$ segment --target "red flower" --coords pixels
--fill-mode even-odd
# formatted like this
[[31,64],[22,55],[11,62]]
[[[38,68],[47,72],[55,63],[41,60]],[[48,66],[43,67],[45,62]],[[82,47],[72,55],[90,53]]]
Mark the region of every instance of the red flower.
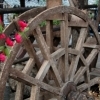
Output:
[[24,31],[25,27],[20,27],[20,30],[23,31]]
[[8,37],[6,40],[6,44],[9,46],[13,46],[13,41]]
[[17,43],[21,43],[22,42],[22,38],[20,34],[16,33],[15,36],[16,41]]
[[6,58],[6,57],[2,52],[0,55],[0,62],[4,62]]
[[23,21],[18,21],[18,23],[21,29],[22,28],[25,29],[23,28],[27,27],[27,23],[26,23]]
[[0,39],[5,39],[6,37],[4,33],[0,34]]

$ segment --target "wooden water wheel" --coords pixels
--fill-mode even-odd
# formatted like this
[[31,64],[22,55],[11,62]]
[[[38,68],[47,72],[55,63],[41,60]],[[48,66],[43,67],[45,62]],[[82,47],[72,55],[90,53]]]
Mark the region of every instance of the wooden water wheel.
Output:
[[[23,94],[23,89],[25,85],[27,85],[31,87],[30,98],[29,100],[38,100],[38,99],[42,100],[46,100],[48,99],[43,96],[47,96],[49,100],[51,99],[56,100],[56,99],[63,100],[72,100],[71,96],[72,98],[76,100],[80,100],[80,97],[82,100],[86,97],[79,95],[78,89],[80,91],[88,91],[89,87],[93,85],[99,83],[99,77],[97,76],[91,77],[92,69],[95,69],[96,63],[92,63],[96,58],[99,52],[99,48],[100,42],[98,31],[96,30],[95,26],[87,16],[86,14],[77,9],[72,7],[62,6],[56,6],[58,7],[51,8],[43,11],[33,18],[28,22],[29,31],[26,33],[27,37],[31,35],[32,36],[33,36],[36,41],[37,49],[36,48],[29,38],[24,38],[22,44],[19,44],[15,43],[15,44],[11,49],[10,55],[6,60],[2,67],[2,70],[0,76],[0,100],[3,100],[5,87],[7,81],[9,77],[14,79],[14,80],[18,81],[16,92],[15,100],[22,100]],[[23,70],[21,71],[15,70],[17,69],[12,68],[13,63],[16,59],[16,57],[20,48],[24,48],[27,52],[29,59],[26,64]],[[60,20],[59,34],[58,36],[60,41],[56,40],[56,46],[54,39],[56,36],[53,30],[52,20],[53,20],[52,16],[56,16],[60,15],[62,17],[57,19]],[[22,20],[21,16],[15,20],[12,24],[13,24],[13,29],[9,29],[10,25],[6,28],[5,33],[9,34],[12,30],[16,29],[17,30],[19,29],[17,25],[16,24],[18,20]],[[74,44],[72,39],[72,43],[69,47],[69,42],[71,38],[72,37],[73,37],[72,31],[74,27],[75,28],[79,35],[76,42]],[[92,44],[89,42],[91,39],[89,36],[88,29],[90,26],[94,32],[94,37],[93,39],[95,40]],[[82,19],[81,23],[79,22],[72,22],[69,18],[70,15],[74,15]],[[46,33],[42,34],[40,23],[44,21],[46,21],[46,30],[45,28]],[[32,70],[35,67],[37,67],[37,72],[34,78],[30,74]],[[26,15],[27,17],[27,14],[23,14]],[[39,59],[41,58],[42,60]],[[89,99],[84,99],[87,100]]]

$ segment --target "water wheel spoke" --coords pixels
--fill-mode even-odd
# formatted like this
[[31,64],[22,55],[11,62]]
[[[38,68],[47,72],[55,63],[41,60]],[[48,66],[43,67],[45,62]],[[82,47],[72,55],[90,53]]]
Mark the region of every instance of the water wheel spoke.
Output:
[[[14,78],[12,79],[16,79],[16,80],[24,83],[31,86],[34,85],[40,86],[41,88],[48,91],[52,93],[59,94],[60,94],[59,89],[51,86],[43,82],[39,81],[39,80],[32,77],[28,75],[23,73],[20,71],[16,70],[12,68],[10,70],[10,77]],[[16,78],[16,76],[17,76],[17,77]]]
[[63,84],[63,82],[58,70],[54,61],[52,60],[50,60],[50,63],[53,71],[58,83],[59,83],[59,86],[62,86]]
[[[79,81],[79,80],[85,72],[87,69],[87,67],[80,67],[76,74],[75,73],[74,80],[74,81],[76,85]],[[80,72],[81,72],[81,73],[80,74]]]
[[68,51],[69,54],[75,55],[79,55],[79,51],[71,48],[69,48]]
[[47,20],[46,23],[46,42],[48,46],[49,50],[49,53],[52,53],[54,51],[53,44],[53,21],[51,21]]
[[48,59],[49,55],[48,54],[49,50],[48,52],[48,47],[45,41],[39,26],[36,28],[36,32],[35,30],[33,34],[40,48],[41,52],[45,59]]
[[93,44],[84,43],[83,47],[86,48],[98,49],[99,47],[99,45]]
[[63,48],[61,48],[59,49],[50,55],[50,57],[54,59],[55,60],[59,59],[59,58],[65,54],[65,49]]
[[74,58],[73,57],[73,61],[71,63],[69,71],[71,71],[69,73],[70,77],[70,81],[73,81],[74,75],[75,74],[78,63],[79,59],[79,55],[77,56]]
[[86,61],[89,63],[87,63],[89,66],[98,53],[98,50],[97,49],[93,49],[90,54],[86,59]]
[[32,86],[31,91],[31,93],[30,100],[39,100],[40,87],[38,86]]
[[77,87],[78,90],[82,91],[88,88],[88,86],[92,86],[98,83],[99,82],[99,78],[97,77],[92,79],[91,78],[90,83],[84,83],[78,86]]
[[38,80],[43,81],[44,78],[48,71],[50,67],[50,62],[45,60],[39,70],[36,76],[36,79],[40,79]]
[[23,43],[27,52],[28,52],[29,56],[29,57],[34,58],[35,61],[38,67],[39,69],[41,65],[41,63],[38,58],[38,56],[37,56],[32,44],[29,39],[23,39]]
[[15,100],[22,100],[23,98],[23,94],[24,84],[19,82],[18,81],[17,85],[15,97]]

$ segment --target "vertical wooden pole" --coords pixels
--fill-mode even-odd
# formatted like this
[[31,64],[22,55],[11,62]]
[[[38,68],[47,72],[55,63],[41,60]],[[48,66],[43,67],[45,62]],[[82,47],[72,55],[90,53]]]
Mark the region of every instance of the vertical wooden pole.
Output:
[[47,8],[49,8],[57,6],[62,5],[62,0],[47,0]]
[[[61,5],[62,5],[62,0],[47,0],[46,4],[47,2],[47,9],[50,8],[55,7]],[[51,19],[55,20],[53,19],[60,20],[62,19],[62,15],[61,14],[57,14],[53,16],[51,16],[47,19],[49,20],[53,20]]]
[[[53,53],[54,49],[53,48],[53,20],[62,20],[62,14],[55,14],[57,15],[49,16],[49,17],[46,22],[46,42],[49,48],[49,54]],[[47,9],[50,8],[55,7],[61,5],[62,5],[62,0],[47,0],[46,4],[47,2]],[[49,71],[48,78],[51,79],[52,79],[52,78],[56,81],[54,77],[53,76],[53,72],[51,71]]]

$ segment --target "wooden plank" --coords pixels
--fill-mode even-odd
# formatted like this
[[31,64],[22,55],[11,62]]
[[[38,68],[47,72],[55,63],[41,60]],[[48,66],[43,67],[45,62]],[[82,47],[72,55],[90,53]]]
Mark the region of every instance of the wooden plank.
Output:
[[95,77],[97,78],[92,78],[94,79],[90,80],[90,83],[86,84],[88,83],[84,83],[78,86],[77,87],[78,90],[81,91],[82,91],[88,88],[88,86],[92,86],[96,84],[99,84],[99,77]]
[[38,44],[42,54],[45,59],[48,59],[49,57],[49,52],[48,47],[45,41],[40,28],[39,25],[33,33],[34,36]]
[[90,69],[93,71],[90,72],[90,76],[91,75],[95,76],[100,77],[100,68],[94,68]]
[[71,48],[69,48],[68,51],[68,53],[74,55],[78,55],[79,53],[79,51]]
[[83,45],[84,41],[86,37],[87,32],[87,28],[81,28],[80,32],[80,36],[79,37],[75,48],[76,50],[80,50]]
[[68,74],[70,77],[70,81],[74,81],[73,80],[76,70],[79,60],[79,56],[80,57],[78,54],[75,58],[74,56],[73,59],[71,63],[70,68]]
[[59,72],[55,63],[53,60],[50,60],[50,63],[55,76],[60,87],[61,86],[63,85],[63,82],[60,75],[59,76]]
[[[47,0],[46,4],[47,2],[47,8],[50,8],[62,5],[62,0]],[[47,18],[50,20],[54,19],[59,20],[63,19],[62,18],[62,15],[60,14],[53,14],[55,15],[51,15]]]
[[35,17],[36,16],[43,11],[46,10],[46,7],[38,7],[40,8],[35,8],[27,11],[18,16],[19,19],[22,20],[27,20],[28,18],[28,20]]
[[[64,56],[60,59],[64,59],[60,61],[63,61],[61,62],[65,64],[64,65],[63,67],[61,63],[61,65],[63,69],[64,69],[62,73],[64,73],[61,75],[65,75],[63,77],[64,79],[62,80],[66,81],[67,79],[67,75],[66,74],[68,70],[69,66],[68,59],[68,54],[69,56],[68,52],[69,40],[69,39],[71,32],[71,28],[68,28],[68,15],[69,14],[65,13],[63,15],[63,21],[62,19],[60,28],[61,36],[61,47],[65,48],[65,56]],[[69,31],[68,32],[68,30],[69,30]]]
[[83,43],[83,47],[88,48],[99,49],[100,46],[98,45],[85,43],[84,45]]
[[65,49],[63,48],[61,48],[59,49],[50,55],[50,57],[54,59],[55,60],[59,59],[61,57],[65,54]]
[[56,65],[59,72],[60,77],[61,76],[63,83],[65,80],[64,73],[62,72],[66,71],[64,69],[65,64],[63,63],[64,61],[64,57],[59,59],[58,60]]
[[17,85],[16,89],[15,100],[22,100],[23,98],[23,93],[24,87],[23,83],[18,82]]
[[87,65],[89,66],[98,53],[98,50],[97,49],[93,49],[90,54],[86,59],[87,63],[88,61]]
[[24,46],[30,57],[34,59],[39,69],[41,65],[41,62],[39,60],[38,56],[37,56],[32,44],[29,39],[27,39],[23,38],[23,42]]
[[91,71],[96,71],[100,73],[100,68],[92,68]]
[[[36,79],[40,80],[38,81],[43,81],[44,78],[48,71],[50,67],[50,65],[49,61],[47,61],[45,60],[38,72],[35,78]],[[33,85],[31,89],[31,91],[30,100],[39,100],[40,86],[35,86]]]
[[44,77],[45,77],[50,67],[50,65],[49,61],[45,60],[39,70],[35,78],[41,80],[39,81],[43,81]]
[[53,21],[48,21],[47,19],[46,24],[46,42],[49,48],[49,53],[52,53],[53,51]]
[[[88,27],[88,23],[83,21],[70,21],[68,24],[69,27],[84,27],[82,28]],[[81,24],[80,25],[80,23],[81,23]]]
[[39,86],[32,86],[31,91],[30,100],[39,100],[39,96],[40,88]]
[[13,77],[11,78],[18,80],[16,81],[23,82],[23,83],[31,86],[34,85],[39,86],[43,89],[47,91],[52,93],[60,95],[58,94],[60,94],[59,90],[60,91],[59,89],[51,86],[43,82],[39,81],[39,80],[32,77],[26,74],[22,73],[22,72],[17,70],[13,68],[11,68],[10,71],[10,77]]
[[80,67],[76,74],[75,74],[74,78],[74,82],[76,85],[79,81],[79,80],[85,72],[87,68],[88,67]]
[[32,70],[33,66],[34,68],[35,62],[33,58],[30,58],[27,63],[23,70],[21,71],[24,73],[29,74]]
[[49,8],[57,6],[62,5],[62,0],[54,0],[50,1],[52,0],[47,0],[46,4],[47,2],[47,8]]

